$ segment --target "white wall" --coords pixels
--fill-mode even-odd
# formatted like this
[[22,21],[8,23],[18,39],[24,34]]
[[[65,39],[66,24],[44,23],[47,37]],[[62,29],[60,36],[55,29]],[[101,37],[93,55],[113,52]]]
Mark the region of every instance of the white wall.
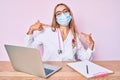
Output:
[[74,14],[75,20],[78,28],[80,32],[91,33],[95,41],[95,45],[94,60],[120,60],[120,47],[119,49],[120,41],[120,35],[119,37],[120,31],[120,0],[18,0],[0,0],[0,60],[9,60],[6,52],[4,48],[4,44],[10,44],[23,45],[25,34],[27,31],[30,25],[34,23],[38,20],[39,20],[44,23],[51,24],[52,19],[53,15],[53,10],[55,6],[59,3],[65,3],[70,7]]

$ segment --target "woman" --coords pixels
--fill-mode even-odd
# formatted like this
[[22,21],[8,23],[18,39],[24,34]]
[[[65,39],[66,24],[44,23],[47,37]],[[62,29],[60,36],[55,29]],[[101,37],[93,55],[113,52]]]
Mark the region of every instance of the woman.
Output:
[[[51,28],[50,26],[39,22],[39,21],[34,24],[30,27],[28,32],[27,33],[27,37],[26,35],[25,42],[27,47],[31,47],[38,48],[42,43],[44,46],[44,53],[42,57],[42,60],[45,61],[72,61],[76,60],[76,57],[74,56],[77,56],[77,59],[84,60],[90,60],[92,55],[94,46],[94,42],[91,37],[91,34],[88,34],[82,33],[85,38],[85,39],[89,45],[88,48],[89,49],[84,49],[84,48],[80,41],[78,32],[76,28],[74,20],[73,15],[69,7],[66,5],[62,3],[60,4],[58,4],[54,9],[54,13]],[[37,30],[41,32],[35,36],[33,36],[33,32]]]

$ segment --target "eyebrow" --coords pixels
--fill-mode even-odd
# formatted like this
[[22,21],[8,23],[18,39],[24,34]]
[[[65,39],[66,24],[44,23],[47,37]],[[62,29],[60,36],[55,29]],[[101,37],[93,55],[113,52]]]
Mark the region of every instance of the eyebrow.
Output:
[[[66,8],[62,10],[63,11],[68,9]],[[57,11],[56,13],[61,12],[61,11]]]

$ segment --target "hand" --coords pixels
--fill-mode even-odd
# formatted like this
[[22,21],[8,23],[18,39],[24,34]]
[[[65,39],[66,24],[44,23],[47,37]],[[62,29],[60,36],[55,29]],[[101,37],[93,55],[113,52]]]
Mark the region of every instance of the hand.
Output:
[[88,34],[81,32],[81,33],[84,37],[86,41],[89,45],[89,48],[93,50],[94,44],[94,42],[91,36],[91,32],[90,34]]
[[49,25],[41,23],[40,23],[39,19],[35,24],[31,25],[31,28],[30,26],[29,30],[27,34],[34,34],[32,33],[36,30],[41,31],[43,30],[43,26],[49,26]]

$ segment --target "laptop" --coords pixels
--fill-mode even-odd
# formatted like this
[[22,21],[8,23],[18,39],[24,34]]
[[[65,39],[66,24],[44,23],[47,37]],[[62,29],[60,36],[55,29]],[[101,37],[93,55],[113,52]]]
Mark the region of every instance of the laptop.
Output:
[[41,77],[46,78],[48,77],[62,68],[62,67],[54,65],[47,64],[43,64],[40,54],[40,51],[38,49],[25,47],[21,46],[9,45],[5,44],[5,48],[7,52],[11,63],[13,67],[16,71],[18,71],[34,75]]

